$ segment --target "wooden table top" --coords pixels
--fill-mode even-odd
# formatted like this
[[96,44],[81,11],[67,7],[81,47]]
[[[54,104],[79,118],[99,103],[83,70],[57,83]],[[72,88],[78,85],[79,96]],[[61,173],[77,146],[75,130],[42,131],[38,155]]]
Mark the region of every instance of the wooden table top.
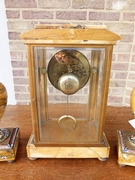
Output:
[[26,151],[26,146],[29,138],[32,131],[31,118],[30,106],[22,106],[16,105],[14,106],[7,106],[6,110],[2,118],[0,123],[0,127],[4,128],[5,127],[19,127],[21,136],[17,153],[16,159],[13,163],[9,163],[5,161],[0,162],[0,180],[4,179],[11,180],[23,180],[21,179],[34,180],[78,180],[131,180],[135,179],[135,167],[130,166],[120,167],[117,162],[117,151],[116,142],[117,130],[126,130],[135,131],[127,121],[134,118],[133,117],[130,107],[107,107],[106,116],[105,132],[111,148],[110,155],[109,159],[107,161],[103,162],[93,158],[89,159],[39,159],[32,161],[27,158]]

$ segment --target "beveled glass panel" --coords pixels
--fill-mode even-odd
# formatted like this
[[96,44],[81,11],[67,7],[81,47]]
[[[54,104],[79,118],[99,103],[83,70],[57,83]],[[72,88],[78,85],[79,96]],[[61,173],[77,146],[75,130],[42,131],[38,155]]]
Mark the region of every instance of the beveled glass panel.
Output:
[[[105,48],[78,48],[38,47],[34,47],[34,52],[35,72],[37,100],[38,113],[39,127],[40,137],[40,141],[49,144],[85,144],[94,143],[98,142],[100,121],[101,108],[102,102],[102,94],[104,86],[104,82],[105,74],[104,76],[105,62]],[[77,89],[75,84],[77,83]]]

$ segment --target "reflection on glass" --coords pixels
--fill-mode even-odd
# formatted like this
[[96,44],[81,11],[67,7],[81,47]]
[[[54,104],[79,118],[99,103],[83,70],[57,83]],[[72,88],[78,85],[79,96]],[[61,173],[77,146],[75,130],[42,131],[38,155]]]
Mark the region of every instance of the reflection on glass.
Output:
[[36,81],[36,88],[38,96],[37,98],[38,114],[39,122],[40,140],[49,143],[56,143],[60,144],[65,143],[87,143],[96,142],[98,138],[99,120],[102,97],[101,90],[103,89],[103,85],[105,57],[105,48],[79,48],[73,49],[69,48],[65,48],[35,47],[34,50],[35,67]]

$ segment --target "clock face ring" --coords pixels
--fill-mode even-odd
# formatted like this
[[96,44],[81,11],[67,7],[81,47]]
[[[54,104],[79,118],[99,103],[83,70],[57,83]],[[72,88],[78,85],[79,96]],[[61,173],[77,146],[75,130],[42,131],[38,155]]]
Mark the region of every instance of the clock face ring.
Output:
[[[91,70],[89,62],[85,56],[80,52],[76,50],[70,49],[66,49],[56,52],[49,62],[47,71],[48,73],[48,77],[51,83],[54,87],[58,89],[64,93],[68,95],[70,94],[74,94],[75,93],[85,85],[89,79]],[[70,91],[69,90],[70,85],[72,87]]]

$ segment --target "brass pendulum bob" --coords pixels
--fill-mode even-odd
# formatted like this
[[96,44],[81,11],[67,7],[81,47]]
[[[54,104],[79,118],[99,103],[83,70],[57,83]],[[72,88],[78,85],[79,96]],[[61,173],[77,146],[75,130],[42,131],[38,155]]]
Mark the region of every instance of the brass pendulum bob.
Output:
[[[7,92],[5,87],[1,82],[0,84],[0,119],[1,119],[4,113],[7,103]],[[9,135],[9,130],[5,128],[0,128],[0,142],[4,141]]]

